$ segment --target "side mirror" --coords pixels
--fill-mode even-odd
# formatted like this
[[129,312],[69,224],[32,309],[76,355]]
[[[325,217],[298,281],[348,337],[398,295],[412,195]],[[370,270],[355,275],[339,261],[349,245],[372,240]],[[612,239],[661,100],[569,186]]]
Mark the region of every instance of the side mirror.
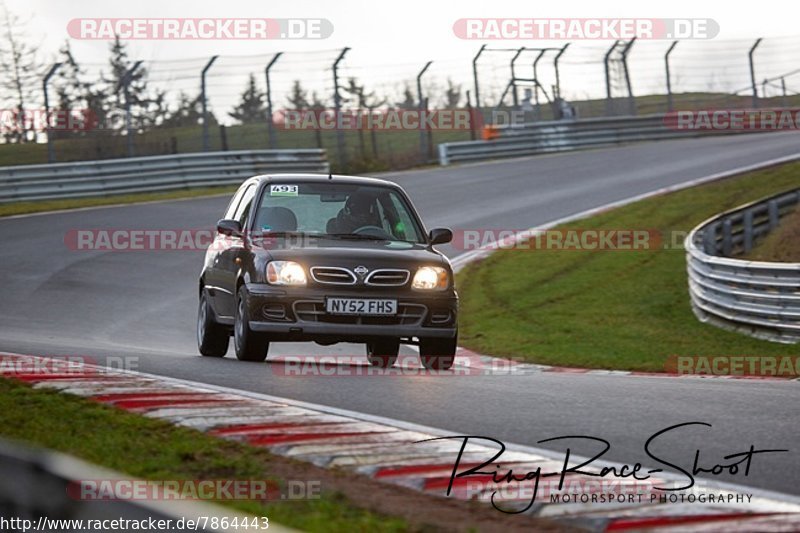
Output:
[[220,219],[217,224],[217,231],[222,234],[228,236],[237,236],[237,237],[242,235],[242,226],[240,222],[236,220],[230,219]]
[[451,242],[453,238],[453,235],[451,230],[447,228],[435,228],[430,231],[429,236],[429,240],[431,245],[441,244],[445,244]]

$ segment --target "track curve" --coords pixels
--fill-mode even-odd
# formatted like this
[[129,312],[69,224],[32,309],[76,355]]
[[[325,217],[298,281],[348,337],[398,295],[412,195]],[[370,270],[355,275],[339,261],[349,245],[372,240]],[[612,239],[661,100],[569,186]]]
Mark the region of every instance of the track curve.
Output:
[[[622,462],[647,461],[642,444],[652,433],[668,425],[697,419],[714,424],[708,432],[687,432],[663,442],[676,459],[691,463],[695,449],[717,458],[749,446],[792,449],[791,456],[759,459],[748,478],[725,478],[731,481],[800,495],[796,405],[800,402],[800,386],[792,382],[733,380],[687,380],[570,374],[492,375],[452,377],[410,376],[395,377],[361,376],[286,378],[271,365],[244,364],[231,357],[215,361],[197,356],[194,338],[196,283],[203,252],[73,252],[64,245],[64,233],[70,229],[162,229],[209,228],[219,217],[228,197],[197,199],[101,208],[0,219],[0,242],[3,252],[0,280],[5,291],[0,301],[0,350],[37,355],[85,354],[114,365],[124,356],[137,370],[338,407],[464,433],[488,435],[514,443],[541,446],[537,440],[564,434],[598,435],[613,442],[606,459]],[[401,184],[411,196],[429,227],[484,228],[525,228],[648,191],[798,152],[798,136],[793,132],[659,142],[508,161],[382,175]],[[363,354],[363,348],[344,345],[327,348],[304,344],[276,344],[273,354]],[[576,447],[575,453],[589,454],[592,450]],[[458,251],[444,247],[452,258]]]

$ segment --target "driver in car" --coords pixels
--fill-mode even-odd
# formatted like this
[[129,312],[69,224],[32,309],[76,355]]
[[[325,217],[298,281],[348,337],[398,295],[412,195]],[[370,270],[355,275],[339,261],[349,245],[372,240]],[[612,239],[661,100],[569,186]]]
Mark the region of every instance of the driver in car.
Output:
[[371,194],[362,192],[356,192],[348,197],[344,207],[340,211],[337,216],[335,225],[336,233],[352,233],[359,228],[368,227],[376,227],[381,228],[382,226],[375,196]]

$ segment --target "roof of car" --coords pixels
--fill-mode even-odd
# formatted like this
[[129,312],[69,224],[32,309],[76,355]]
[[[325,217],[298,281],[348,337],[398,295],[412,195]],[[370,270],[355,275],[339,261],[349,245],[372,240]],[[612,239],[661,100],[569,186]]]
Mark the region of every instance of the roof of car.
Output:
[[370,185],[394,187],[399,187],[394,183],[389,181],[376,178],[363,177],[340,175],[318,174],[298,174],[267,174],[255,176],[250,179],[256,179],[259,183],[264,182],[272,182],[279,181],[283,183],[302,182],[325,182],[351,184]]

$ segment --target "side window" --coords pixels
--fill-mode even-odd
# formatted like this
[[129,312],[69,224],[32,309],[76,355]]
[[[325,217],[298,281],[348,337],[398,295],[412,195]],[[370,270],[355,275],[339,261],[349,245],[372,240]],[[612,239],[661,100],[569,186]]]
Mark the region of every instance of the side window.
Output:
[[226,219],[233,219],[237,208],[240,202],[242,196],[244,192],[248,187],[240,187],[234,195],[226,209],[223,218]]
[[390,217],[388,211],[384,207],[383,202],[383,198],[377,202],[377,212],[379,216],[380,221],[380,225],[382,229],[391,235],[398,237],[393,230]]
[[257,187],[255,184],[250,184],[247,188],[242,196],[241,200],[233,216],[233,219],[238,220],[244,228]]
[[411,219],[409,213],[396,194],[390,194],[393,209],[397,215],[398,220],[394,224],[393,232],[398,239],[406,239],[419,241],[419,238],[414,230],[415,226],[414,222]]

